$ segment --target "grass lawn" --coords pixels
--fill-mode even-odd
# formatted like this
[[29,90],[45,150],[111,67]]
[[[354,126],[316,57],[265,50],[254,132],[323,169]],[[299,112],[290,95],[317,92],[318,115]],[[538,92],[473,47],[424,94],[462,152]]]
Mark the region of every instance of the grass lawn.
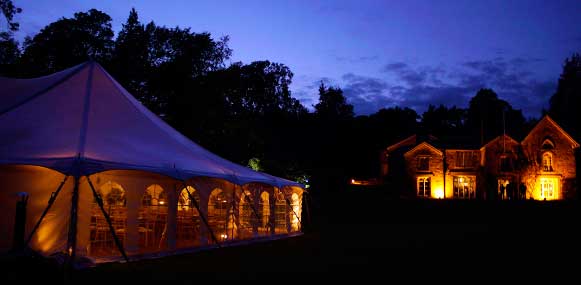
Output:
[[[82,283],[132,282],[192,284],[212,280],[221,281],[252,280],[270,283],[281,281],[303,283],[310,279],[376,280],[398,280],[431,279],[448,280],[452,277],[471,278],[466,280],[496,279],[501,276],[536,278],[558,276],[575,276],[580,264],[579,251],[581,243],[579,205],[574,202],[542,202],[528,201],[508,202],[454,201],[450,200],[428,201],[394,200],[376,191],[353,191],[344,193],[322,203],[320,208],[312,210],[311,224],[302,236],[245,246],[223,248],[152,260],[145,260],[124,264],[106,264],[74,273],[73,280]],[[10,280],[60,280],[62,274],[41,260],[21,260],[1,265]]]

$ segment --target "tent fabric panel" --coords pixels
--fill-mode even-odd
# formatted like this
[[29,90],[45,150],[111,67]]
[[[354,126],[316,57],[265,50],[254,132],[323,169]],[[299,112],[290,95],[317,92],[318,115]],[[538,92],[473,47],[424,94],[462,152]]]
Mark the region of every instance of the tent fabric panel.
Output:
[[94,71],[89,112],[88,126],[86,135],[85,158],[104,161],[120,162],[131,165],[170,169],[174,168],[225,174],[231,174],[219,164],[207,159],[175,140],[157,126],[151,123],[149,119],[124,97],[113,83],[101,69],[96,67]]
[[81,123],[80,120],[83,109],[83,93],[78,90],[85,90],[88,74],[85,70],[81,70],[57,88],[51,90],[46,94],[31,101],[11,111],[0,116],[0,133],[3,138],[0,144],[0,157],[4,160],[47,159],[73,157],[77,156]]
[[0,95],[0,113],[3,113],[28,100],[35,96],[40,96],[54,88],[84,67],[88,63],[83,63],[71,68],[49,75],[37,78],[29,79],[19,79],[3,77],[0,77],[0,85],[3,91]]
[[[26,192],[29,196],[26,221],[25,238],[27,238],[47,206],[50,197],[64,179],[64,175],[55,171],[46,168],[34,166],[0,166],[0,206],[2,210],[3,218],[0,223],[0,244],[0,251],[7,251],[12,245],[14,223],[15,207],[18,192]],[[64,251],[66,247],[73,185],[73,179],[68,179],[45,218],[31,240],[30,247],[45,255]]]
[[[9,112],[0,116],[0,134],[11,139],[0,145],[0,163],[9,164],[19,163],[45,166],[66,173],[74,164],[80,150],[85,150],[80,159],[84,162],[81,166],[80,173],[88,175],[111,169],[128,169],[147,170],[181,179],[197,176],[203,176],[223,178],[237,184],[243,184],[251,182],[262,182],[278,186],[299,184],[255,171],[217,156],[191,141],[172,128],[148,110],[121,86],[98,63],[90,62],[44,78],[25,80],[12,80],[1,78],[21,87],[26,80],[31,86],[38,85],[47,86],[60,82],[44,94]],[[27,91],[18,86],[13,88],[11,94],[22,92],[23,99],[38,90]]]
[[174,129],[146,108],[140,103],[111,77],[111,76],[99,66],[100,73],[96,73],[106,76],[122,96],[138,113],[142,117],[148,120],[143,124],[156,126],[159,133],[158,137],[151,129],[143,136],[159,139],[166,138],[173,142],[172,146],[178,143],[180,147],[185,147],[189,155],[185,156],[180,160],[174,160],[173,167],[180,169],[185,169],[189,171],[197,171],[198,165],[193,164],[201,159],[205,164],[216,165],[222,169],[225,175],[232,175],[245,178],[245,180],[252,180],[261,181],[276,180],[243,166],[233,163],[214,154],[193,142]]

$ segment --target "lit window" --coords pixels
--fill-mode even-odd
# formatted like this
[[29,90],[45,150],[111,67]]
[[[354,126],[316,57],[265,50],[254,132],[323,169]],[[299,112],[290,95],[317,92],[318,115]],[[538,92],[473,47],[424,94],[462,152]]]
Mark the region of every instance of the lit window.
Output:
[[475,181],[474,177],[460,176],[453,176],[453,194],[454,198],[465,199],[474,199],[476,195],[475,194]]
[[552,172],[553,170],[552,161],[553,163],[552,154],[547,152],[543,154],[542,164],[543,170],[543,171],[548,172]]
[[541,178],[540,185],[541,183],[541,199],[554,199],[555,191],[555,179],[547,178]]
[[421,177],[419,178],[418,179],[418,184],[417,193],[418,197],[423,197],[427,198],[431,196],[431,185],[430,178],[428,177]]
[[420,157],[419,156],[418,161],[417,169],[421,171],[428,171],[429,169],[429,157]]

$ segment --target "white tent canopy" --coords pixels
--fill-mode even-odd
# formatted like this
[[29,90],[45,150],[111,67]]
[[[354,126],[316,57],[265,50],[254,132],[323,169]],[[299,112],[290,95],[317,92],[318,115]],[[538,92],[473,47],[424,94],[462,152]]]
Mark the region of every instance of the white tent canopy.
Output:
[[278,187],[287,186],[302,186],[294,182],[262,173],[228,161],[210,152],[191,141],[172,128],[143,106],[105,71],[98,63],[91,61],[48,76],[32,79],[0,78],[0,138],[0,164],[36,165],[53,169],[65,174],[88,175],[109,170],[142,170],[162,174],[181,180],[199,176],[221,178],[240,185],[252,182],[264,183]]
[[91,61],[48,76],[32,79],[0,78],[0,207],[3,218],[0,222],[0,251],[8,249],[18,239],[14,229],[17,196],[20,191],[29,194],[24,231],[30,248],[47,255],[66,253],[71,256],[99,258],[127,253],[132,256],[151,252],[158,254],[213,244],[299,233],[303,188],[301,184],[250,169],[219,157],[186,138],[148,110],[112,78],[98,63]]

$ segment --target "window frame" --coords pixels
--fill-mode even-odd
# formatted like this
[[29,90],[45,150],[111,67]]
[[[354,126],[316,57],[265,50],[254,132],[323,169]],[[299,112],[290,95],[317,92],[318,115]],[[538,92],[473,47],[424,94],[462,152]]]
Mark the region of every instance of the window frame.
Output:
[[476,155],[475,155],[474,151],[473,151],[460,150],[456,151],[455,166],[457,168],[473,168],[475,165],[475,159]]
[[[542,153],[541,166],[542,171],[545,172],[554,172],[554,166],[553,168],[554,162],[553,155],[551,152],[547,151],[546,151]],[[545,159],[548,158],[548,160]]]
[[[418,171],[429,171],[430,169],[430,156],[422,155],[423,156],[418,156],[417,160],[417,164],[416,167]],[[423,167],[422,160],[425,160],[426,162],[425,168]]]
[[[458,175],[453,177],[453,183],[452,187],[453,193],[453,198],[458,199],[476,199],[476,177],[472,176]],[[468,181],[464,183],[463,179],[468,179]],[[460,183],[462,184],[460,188]]]
[[431,196],[431,177],[425,176],[420,176],[422,177],[417,177],[417,186],[416,191],[417,197],[426,198],[430,198]]

